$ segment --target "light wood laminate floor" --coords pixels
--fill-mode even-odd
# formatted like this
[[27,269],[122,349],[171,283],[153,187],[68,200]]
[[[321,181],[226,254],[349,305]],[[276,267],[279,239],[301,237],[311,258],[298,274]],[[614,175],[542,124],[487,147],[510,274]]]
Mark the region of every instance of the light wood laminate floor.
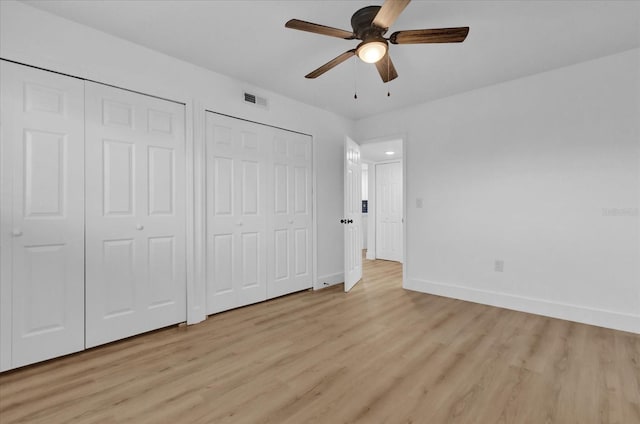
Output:
[[640,424],[640,335],[616,331],[430,295],[402,290],[400,265],[391,261],[365,261],[365,279],[346,295],[341,285],[315,292],[303,292],[210,317],[206,322],[185,328],[170,328],[0,375],[0,423],[216,423],[444,423],[580,423]]

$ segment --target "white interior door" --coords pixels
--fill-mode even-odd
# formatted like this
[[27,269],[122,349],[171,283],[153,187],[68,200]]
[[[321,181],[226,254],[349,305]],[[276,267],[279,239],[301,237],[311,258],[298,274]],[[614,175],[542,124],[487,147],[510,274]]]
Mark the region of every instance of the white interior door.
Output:
[[401,162],[394,162],[390,163],[376,164],[376,258],[401,262],[403,258],[402,245],[403,247],[403,226],[402,219],[403,215],[402,182],[402,166]]
[[184,105],[98,84],[86,82],[86,344],[90,347],[184,321],[186,317],[185,229],[185,164]]
[[267,181],[269,177],[267,171],[267,135],[263,127],[252,123],[212,113],[206,113],[207,228],[207,283],[207,313],[211,314],[267,299],[266,272],[267,255],[266,250],[266,215]]
[[344,157],[344,235],[345,269],[344,276],[345,280],[344,285],[345,292],[349,292],[354,285],[362,279],[362,246],[361,223],[362,184],[361,181],[362,176],[360,150],[359,145],[347,137],[345,140]]
[[311,153],[311,140],[309,136],[272,128],[267,128],[272,135],[273,160],[270,166],[272,183],[268,190],[270,215],[268,261],[268,298],[275,297],[312,287],[312,215],[311,211],[312,199],[311,186],[312,182]]
[[0,61],[2,188],[1,266],[0,317],[0,370],[6,370],[84,349],[84,167],[84,106],[83,81],[7,62]]

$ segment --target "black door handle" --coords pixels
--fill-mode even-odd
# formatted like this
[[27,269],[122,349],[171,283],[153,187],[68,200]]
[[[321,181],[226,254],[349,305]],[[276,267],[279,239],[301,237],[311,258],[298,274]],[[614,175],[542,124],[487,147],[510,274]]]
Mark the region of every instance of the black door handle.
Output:
[[347,220],[347,223],[353,223],[353,221],[354,220],[351,219]]
[[341,219],[340,222],[340,223],[345,224],[346,224],[346,220],[345,219]]

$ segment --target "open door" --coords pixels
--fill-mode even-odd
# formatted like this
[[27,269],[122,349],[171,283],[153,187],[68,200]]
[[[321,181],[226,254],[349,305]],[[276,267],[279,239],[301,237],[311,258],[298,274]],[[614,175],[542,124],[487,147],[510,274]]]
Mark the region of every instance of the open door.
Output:
[[362,176],[360,150],[359,145],[346,136],[345,142],[344,157],[344,216],[341,221],[344,226],[344,247],[345,257],[344,262],[345,266],[344,277],[345,278],[344,287],[345,292],[349,292],[362,277],[362,244],[361,221]]

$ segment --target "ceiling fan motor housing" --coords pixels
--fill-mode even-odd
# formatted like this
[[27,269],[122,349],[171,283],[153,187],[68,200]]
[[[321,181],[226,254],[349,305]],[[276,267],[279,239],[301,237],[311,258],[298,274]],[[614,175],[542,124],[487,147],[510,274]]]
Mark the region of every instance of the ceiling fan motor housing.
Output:
[[382,39],[388,28],[380,28],[373,25],[373,21],[381,7],[379,6],[369,6],[358,10],[353,15],[351,19],[351,24],[356,38],[363,40],[371,38]]

